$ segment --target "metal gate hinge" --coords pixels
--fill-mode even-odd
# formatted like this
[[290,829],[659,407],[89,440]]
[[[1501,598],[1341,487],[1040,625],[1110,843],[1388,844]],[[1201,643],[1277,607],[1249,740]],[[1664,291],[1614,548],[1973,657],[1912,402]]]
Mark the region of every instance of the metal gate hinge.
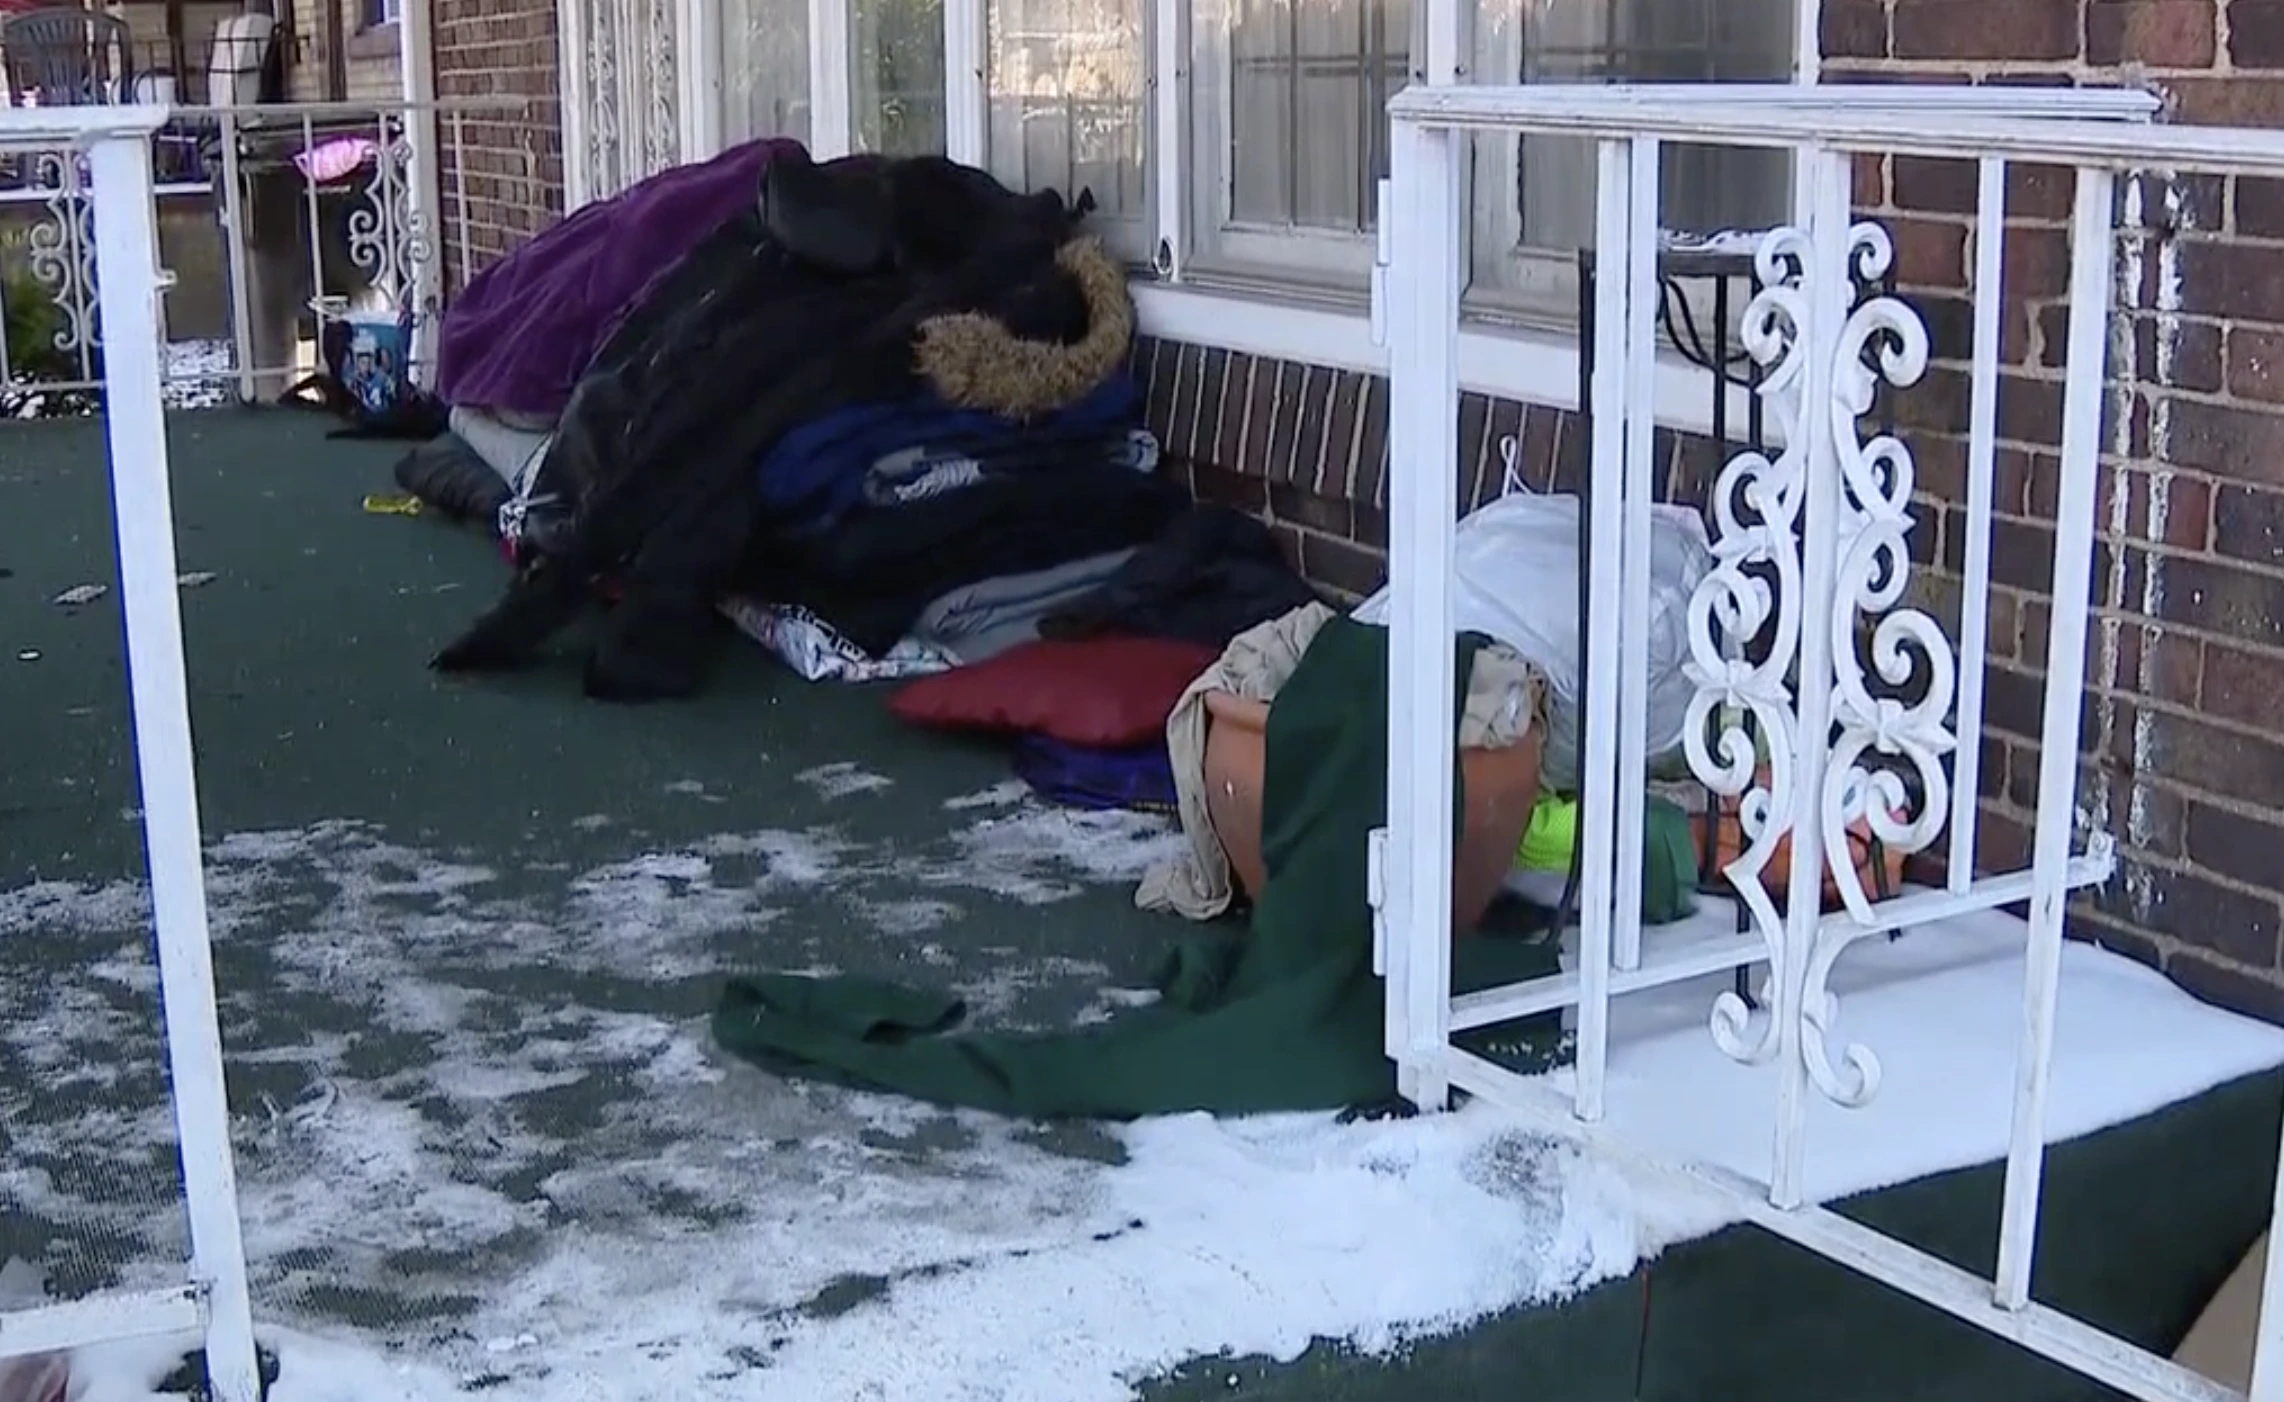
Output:
[[1369,831],[1367,841],[1367,900],[1371,910],[1373,939],[1372,966],[1375,975],[1385,977],[1387,952],[1386,889],[1386,859],[1388,831],[1383,827]]

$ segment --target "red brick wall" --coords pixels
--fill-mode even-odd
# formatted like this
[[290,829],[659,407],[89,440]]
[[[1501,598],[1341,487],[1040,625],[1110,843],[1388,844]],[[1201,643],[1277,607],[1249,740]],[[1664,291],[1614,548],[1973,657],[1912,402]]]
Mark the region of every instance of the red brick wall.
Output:
[[[555,0],[434,0],[434,56],[437,91],[441,98],[524,99],[517,110],[472,114],[464,120],[462,154],[455,160],[451,120],[440,123],[440,139],[445,148],[443,182],[446,266],[455,286],[492,259],[515,247],[559,216],[564,205]],[[457,183],[464,179],[467,198],[467,237],[463,248]]]
[[[2126,277],[2111,340],[2113,395],[2102,481],[2080,806],[2120,841],[2122,875],[2076,913],[2082,930],[2156,963],[2200,993],[2279,1018],[2279,896],[2284,880],[2284,484],[2284,187],[2148,175],[2122,191]],[[2284,122],[2284,3],[2253,0],[1823,0],[1823,45],[1829,81],[2148,82],[2166,93],[2179,120],[2270,125]],[[2024,169],[2011,181],[2007,249],[1997,567],[1984,801],[1996,858],[2019,856],[2034,795],[2038,701],[2050,615],[2043,595],[2054,482],[2070,185],[2063,171]],[[1904,287],[1927,312],[1945,367],[1901,401],[1920,455],[1925,552],[1955,564],[1960,557],[1967,269],[1974,176],[1967,164],[1891,158],[1859,168],[1858,202],[1895,232]]]

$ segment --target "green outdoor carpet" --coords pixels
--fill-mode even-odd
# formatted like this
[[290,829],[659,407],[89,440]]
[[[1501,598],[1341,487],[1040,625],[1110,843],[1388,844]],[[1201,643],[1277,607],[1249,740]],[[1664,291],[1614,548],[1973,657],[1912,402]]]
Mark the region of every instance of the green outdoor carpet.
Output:
[[[397,445],[327,440],[318,416],[226,411],[171,419],[181,531],[183,599],[206,825],[216,840],[217,962],[246,1200],[266,1210],[252,1259],[260,1314],[523,1376],[547,1351],[487,1352],[525,1326],[486,1324],[550,1249],[582,1268],[623,1257],[688,1279],[769,1281],[768,1241],[818,1250],[944,1225],[991,1243],[1074,1231],[1065,1201],[996,1176],[1012,1145],[1052,1156],[1072,1202],[1122,1146],[1090,1124],[1006,1128],[951,1114],[854,1115],[821,1091],[724,1063],[720,1082],[659,1079],[700,1042],[726,972],[819,965],[897,985],[953,986],[997,1026],[1070,1027],[1103,988],[1144,982],[1177,923],[1133,909],[1129,885],[1027,860],[1038,829],[981,803],[1008,782],[1004,751],[918,733],[885,715],[879,691],[801,684],[750,647],[733,647],[709,692],[686,707],[620,709],[583,701],[573,660],[481,686],[442,681],[421,664],[499,588],[503,570],[486,541],[432,519],[363,514],[360,498],[388,490]],[[49,1184],[45,1201],[0,1199],[0,1256],[59,1253],[67,1287],[116,1283],[118,1267],[168,1260],[178,1232],[166,1090],[139,911],[123,887],[143,873],[116,596],[72,608],[53,601],[75,585],[114,582],[102,445],[94,424],[0,425],[0,714],[0,884],[70,883],[39,938],[0,938],[0,1092],[20,1183]],[[1513,1311],[1376,1360],[1322,1345],[1295,1361],[1200,1358],[1146,1385],[1152,1398],[1325,1402],[2091,1402],[2105,1394],[2055,1367],[1749,1228],[1698,1242],[1558,1308]],[[2265,1220],[2284,1078],[2266,1074],[2052,1154],[2039,1295],[2167,1347]],[[1865,1196],[1847,1209],[1984,1268],[1997,1221],[1999,1168],[1989,1165]],[[865,1302],[988,1262],[905,1257],[897,1244],[785,1312],[873,1329]],[[754,1347],[717,1358],[709,1396],[772,1398],[768,1321],[738,1286]],[[616,1339],[634,1302],[614,1289],[554,1301]],[[422,1219],[399,1194],[433,1191],[454,1216]]]
[[[860,978],[763,975],[732,980],[712,1024],[719,1044],[769,1069],[1006,1114],[1044,1118],[1124,1118],[1196,1110],[1224,1113],[1339,1108],[1387,1101],[1395,1093],[1393,1066],[1383,1052],[1383,988],[1371,969],[1372,927],[1365,886],[1366,840],[1385,815],[1387,633],[1337,617],[1318,634],[1268,714],[1262,846],[1268,879],[1244,936],[1193,939],[1178,943],[1156,981],[1163,1000],[1101,1027],[1043,1034],[950,1036],[964,1012],[958,999]],[[1553,943],[1485,938],[1459,946],[1461,988],[1511,982],[1556,971]],[[1463,700],[1480,638],[1460,639],[1455,696]],[[1535,1024],[1539,1052],[1551,1051],[1560,1024],[1546,1017]]]

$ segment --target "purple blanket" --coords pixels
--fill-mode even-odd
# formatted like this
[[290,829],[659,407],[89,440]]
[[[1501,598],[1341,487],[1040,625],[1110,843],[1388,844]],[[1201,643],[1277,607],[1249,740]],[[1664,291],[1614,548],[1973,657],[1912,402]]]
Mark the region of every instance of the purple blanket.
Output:
[[449,306],[439,331],[437,381],[439,397],[449,404],[552,418],[560,415],[574,386],[605,339],[647,288],[723,222],[757,202],[761,173],[775,155],[800,152],[799,142],[771,139],[741,144],[702,164],[671,168],[605,200],[590,204],[480,272]]

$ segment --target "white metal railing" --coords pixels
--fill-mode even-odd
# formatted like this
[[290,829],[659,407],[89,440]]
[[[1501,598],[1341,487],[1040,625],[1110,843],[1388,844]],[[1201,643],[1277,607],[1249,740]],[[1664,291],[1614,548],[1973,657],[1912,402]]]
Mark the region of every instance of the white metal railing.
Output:
[[[2065,899],[2112,872],[2111,839],[2097,831],[2071,850],[2108,323],[2118,254],[2113,203],[2120,171],[2284,176],[2284,132],[2151,125],[2113,100],[2075,110],[2067,96],[2004,118],[1950,89],[1831,89],[1777,103],[1706,88],[1534,88],[1428,85],[1394,98],[1387,257],[1381,308],[1391,369],[1389,818],[1373,844],[1380,965],[1387,979],[1387,1046],[1408,1099],[1439,1107],[1455,1086],[1640,1160],[1603,1122],[1611,998],[1719,970],[1768,966],[1757,1004],[1724,992],[1710,1010],[1711,1039],[1730,1057],[1776,1070],[1774,1144],[1765,1181],[1707,1164],[1658,1165],[1721,1191],[1745,1218],[2126,1393],[2155,1402],[2216,1402],[2239,1394],[2030,1299]],[[1577,973],[1453,999],[1450,975],[1453,747],[1437,718],[1452,715],[1459,209],[1470,133],[1519,132],[1579,135],[1599,143],[1596,289],[1588,644],[1592,692],[1582,784],[1617,800],[1586,804]],[[1648,552],[1659,154],[1666,141],[1776,147],[1796,153],[1802,195],[1797,222],[1764,238],[1746,333],[1782,450],[1732,456],[1714,488],[1714,566],[1690,602],[1690,674],[1698,692],[1682,742],[1697,780],[1738,807],[1747,846],[1724,870],[1751,922],[1740,938],[1645,946],[1640,915],[1648,639]],[[1879,1093],[1878,1056],[1842,1036],[1828,981],[1844,951],[1867,936],[2025,901],[2026,973],[1996,1272],[1980,1278],[1808,1201],[1803,1169],[1811,1097],[1861,1107]],[[2049,630],[2032,860],[2020,870],[1975,876],[1977,753],[1987,620],[2006,171],[2013,161],[2075,168]],[[1931,347],[1917,312],[1873,285],[1893,254],[1885,230],[1852,216],[1851,160],[1862,152],[1978,162],[1965,558],[1959,641],[1906,597],[1913,460],[1908,442],[1864,427],[1876,394],[1905,391],[1924,374]],[[1571,1094],[1453,1046],[1454,1031],[1557,1007],[1577,1010],[1576,1060]],[[1945,886],[1879,899],[1865,891],[1845,833],[1856,822],[1905,853],[1949,845]],[[2284,1402],[2284,1322],[2265,1303],[2250,1397]],[[1766,889],[1760,876],[1787,841],[1796,855],[1783,891]],[[2267,1285],[2279,1309],[2284,1258],[2272,1253]],[[1774,645],[1751,656],[1738,643],[1766,630]],[[1824,912],[1828,877],[1843,900]]]
[[199,816],[187,704],[166,436],[161,407],[159,297],[166,280],[159,267],[150,137],[168,118],[165,108],[116,106],[0,112],[0,152],[84,156],[92,221],[89,261],[95,273],[97,312],[113,338],[105,359],[107,432],[133,715],[166,1043],[187,1210],[191,1256],[186,1285],[0,1313],[0,1358],[158,1334],[202,1332],[213,1395],[221,1402],[255,1402],[260,1388],[238,1208],[205,898]]
[[[475,270],[468,264],[473,180],[536,181],[535,156],[526,152],[522,171],[473,170],[468,127],[485,122],[530,125],[526,100],[485,98],[168,108],[153,141],[177,176],[156,186],[179,265],[192,237],[212,237],[212,255],[195,274],[216,284],[194,289],[177,267],[178,298],[205,291],[221,306],[220,336],[175,338],[177,351],[161,357],[170,403],[269,399],[312,368],[324,325],[353,316],[410,327],[412,341],[401,351],[376,343],[375,355],[403,354],[417,379],[429,370],[447,286],[463,286]],[[24,219],[23,258],[1,291],[39,304],[17,308],[20,322],[38,327],[28,344],[11,344],[0,322],[0,393],[85,396],[103,385],[106,340],[92,250],[97,233],[86,156],[50,149],[17,156],[29,184],[0,194],[0,220]],[[172,222],[179,212],[210,213],[210,226]],[[447,267],[448,244],[460,261]]]

